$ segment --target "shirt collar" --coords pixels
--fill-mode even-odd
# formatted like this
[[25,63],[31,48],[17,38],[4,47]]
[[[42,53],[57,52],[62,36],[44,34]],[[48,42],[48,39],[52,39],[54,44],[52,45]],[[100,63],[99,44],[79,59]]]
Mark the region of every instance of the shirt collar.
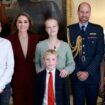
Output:
[[82,24],[80,23],[79,22],[80,30],[82,26],[85,26],[85,30],[88,24],[88,22],[87,22]]
[[50,71],[47,69],[46,70],[47,73],[52,72],[52,74],[55,74],[55,67],[54,69]]

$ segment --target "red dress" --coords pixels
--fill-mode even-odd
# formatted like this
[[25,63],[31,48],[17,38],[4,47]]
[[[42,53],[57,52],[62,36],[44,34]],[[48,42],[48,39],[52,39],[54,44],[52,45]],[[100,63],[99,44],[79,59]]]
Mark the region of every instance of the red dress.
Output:
[[29,34],[28,41],[28,49],[26,58],[24,57],[20,42],[17,34],[15,34],[10,36],[7,38],[11,41],[14,53],[15,61],[15,68],[13,77],[12,82],[13,95],[13,99],[14,105],[34,105],[35,91],[35,80],[36,76],[35,65],[33,59],[34,59],[35,49],[36,45],[39,40],[39,37],[35,35]]

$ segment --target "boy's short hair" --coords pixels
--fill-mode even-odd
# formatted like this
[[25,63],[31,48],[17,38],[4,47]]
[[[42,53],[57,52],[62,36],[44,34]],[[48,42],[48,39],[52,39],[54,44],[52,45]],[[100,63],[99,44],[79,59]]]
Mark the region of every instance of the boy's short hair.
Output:
[[48,50],[44,53],[43,58],[44,58],[48,55],[52,54],[56,56],[58,59],[58,54],[56,50],[50,49]]

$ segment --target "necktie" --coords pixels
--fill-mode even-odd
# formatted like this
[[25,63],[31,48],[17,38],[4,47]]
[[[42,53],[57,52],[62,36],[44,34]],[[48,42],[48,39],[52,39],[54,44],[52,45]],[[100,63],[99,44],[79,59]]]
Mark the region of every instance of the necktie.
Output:
[[81,28],[81,32],[82,36],[84,36],[85,28],[84,24]]
[[[85,62],[85,56],[83,54],[84,50],[85,50],[83,46],[84,46],[84,40],[82,40],[81,53],[82,57],[81,55],[81,61],[84,62]],[[85,31],[85,27],[86,26],[82,25],[81,30],[82,38],[86,37],[84,35]]]
[[49,72],[49,76],[48,87],[48,105],[54,105],[54,96],[53,83],[53,77],[51,72]]

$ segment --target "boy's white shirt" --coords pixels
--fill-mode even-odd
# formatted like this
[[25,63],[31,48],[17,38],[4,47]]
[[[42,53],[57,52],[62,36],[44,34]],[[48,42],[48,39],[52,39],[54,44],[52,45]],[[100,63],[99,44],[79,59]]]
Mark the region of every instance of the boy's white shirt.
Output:
[[0,92],[2,92],[7,84],[11,82],[12,77],[14,70],[14,58],[12,46],[9,40],[5,39],[0,37]]
[[[45,91],[43,100],[43,104],[41,105],[48,105],[48,84],[49,76],[49,72],[52,72],[53,79],[53,83],[54,95],[55,97],[55,71],[56,69],[51,70],[53,71],[46,70],[46,78],[45,87]],[[53,104],[56,105],[56,102]]]

